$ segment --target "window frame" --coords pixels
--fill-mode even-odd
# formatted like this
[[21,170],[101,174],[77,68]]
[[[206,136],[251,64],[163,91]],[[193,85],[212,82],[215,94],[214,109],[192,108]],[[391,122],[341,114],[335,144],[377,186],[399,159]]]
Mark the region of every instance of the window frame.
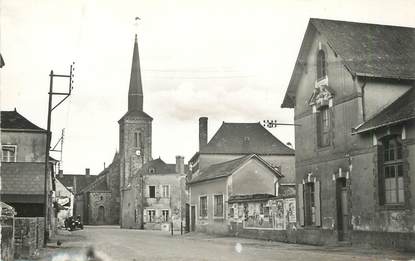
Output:
[[331,146],[331,130],[332,126],[331,119],[332,118],[331,111],[329,106],[323,106],[318,109],[316,117],[317,129],[317,144],[319,148],[326,148]]
[[[163,198],[170,198],[170,184],[164,184],[166,185],[162,185],[162,192],[161,190],[162,194],[161,192]],[[165,187],[167,187],[167,193],[165,193]],[[168,195],[165,195],[166,194]]]
[[[2,150],[2,155],[1,162],[17,162],[17,145],[7,144],[5,144],[1,146]],[[10,155],[7,156],[7,160],[4,160],[5,158],[3,150],[5,147],[9,147],[14,149],[14,160],[10,160]]]
[[[404,147],[404,143],[401,138],[397,135],[388,135],[380,138],[380,145],[381,145],[378,149],[378,172],[379,184],[379,206],[386,208],[398,208],[405,207],[408,203],[406,196],[407,195],[406,186],[407,181],[406,179],[407,171],[405,166]],[[387,177],[386,176],[386,169],[391,170],[393,169],[394,175],[393,179],[394,181],[394,189],[387,189],[387,179],[392,179]],[[388,202],[387,191],[395,194],[395,202]],[[389,146],[385,145],[394,140],[396,143],[398,145],[391,149]],[[399,178],[401,178],[402,183],[401,189],[399,185]],[[399,175],[399,167],[401,170],[401,175]],[[394,159],[390,159],[392,154]],[[400,191],[402,191],[402,195],[400,195]]]
[[316,226],[316,208],[315,195],[316,191],[315,184],[314,182],[308,182],[304,184],[304,189],[303,193],[304,193],[303,197],[304,203],[304,225],[307,226]]
[[317,81],[318,82],[326,78],[327,76],[327,57],[326,52],[322,49],[320,49],[317,53],[316,69],[316,73]]
[[[154,209],[147,209],[148,219],[148,223],[156,223],[156,210]],[[153,216],[149,213],[152,212],[154,213],[153,218],[150,218]]]
[[[149,184],[148,189],[149,195],[148,193],[149,197],[149,198],[156,198],[156,186],[152,185],[150,185]],[[154,188],[154,193],[153,197],[152,197],[151,188]]]
[[[225,208],[224,195],[222,194],[214,194],[213,197],[213,217],[217,219],[224,218],[225,213],[224,206]],[[218,197],[222,197],[221,204],[222,207],[221,212],[222,212],[221,215],[218,215],[217,210],[217,202],[216,198]]]
[[[169,222],[170,216],[170,210],[168,209],[163,209],[162,208],[161,213],[162,222],[167,223],[165,222]],[[167,216],[164,215],[165,212],[167,212]]]
[[[199,198],[199,218],[202,219],[207,219],[208,217],[208,196],[206,195],[200,195]],[[202,199],[203,197],[206,201],[205,208],[203,208],[202,203]],[[202,215],[202,214],[203,210],[204,211],[206,212],[204,213],[203,214],[205,214],[206,215]]]

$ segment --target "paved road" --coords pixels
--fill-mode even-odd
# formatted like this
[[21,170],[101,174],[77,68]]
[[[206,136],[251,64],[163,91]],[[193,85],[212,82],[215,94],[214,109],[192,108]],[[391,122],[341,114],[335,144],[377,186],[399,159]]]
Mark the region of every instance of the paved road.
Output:
[[[100,227],[87,227],[82,231],[68,232],[60,239],[64,242],[60,248],[48,249],[53,256],[48,258],[53,261],[82,260],[81,256],[85,254],[87,248],[92,245],[97,255],[103,260],[131,261],[146,260],[262,260],[301,260],[305,261],[324,260],[411,260],[411,255],[389,251],[381,253],[377,250],[365,249],[310,246],[236,238],[214,237],[201,234],[187,234],[183,236],[177,235],[172,237],[168,232],[154,231],[128,230],[104,226]],[[67,254],[56,255],[58,252]]]

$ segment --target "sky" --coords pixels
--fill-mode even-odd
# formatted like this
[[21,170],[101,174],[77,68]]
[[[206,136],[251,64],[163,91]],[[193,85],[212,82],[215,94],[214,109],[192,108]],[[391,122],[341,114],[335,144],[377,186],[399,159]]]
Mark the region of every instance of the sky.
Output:
[[[187,162],[198,149],[198,117],[205,116],[209,118],[209,140],[223,122],[258,122],[264,120],[276,120],[283,123],[293,123],[293,110],[280,108],[308,22],[310,17],[415,27],[415,1],[407,0],[384,1],[296,0],[287,1],[269,0],[236,1],[228,0],[133,0],[129,1],[99,0],[0,0],[0,51],[6,64],[0,71],[0,104],[2,111],[15,109],[38,126],[46,129],[49,80],[49,73],[68,74],[70,63],[75,62],[74,89],[69,99],[52,112],[52,147],[59,140],[61,129],[65,129],[62,166],[65,174],[84,173],[84,168],[90,168],[93,175],[103,170],[104,163],[109,164],[118,148],[118,121],[127,110],[127,98],[134,39],[134,34],[138,33],[144,95],[144,111],[153,117],[153,158],[160,157],[168,163],[175,163],[175,155],[183,155]],[[269,130],[282,141],[294,144],[294,128],[290,126],[280,126]],[[66,91],[68,82],[57,78],[54,83],[55,91]],[[134,18],[138,16],[141,20],[136,26]]]

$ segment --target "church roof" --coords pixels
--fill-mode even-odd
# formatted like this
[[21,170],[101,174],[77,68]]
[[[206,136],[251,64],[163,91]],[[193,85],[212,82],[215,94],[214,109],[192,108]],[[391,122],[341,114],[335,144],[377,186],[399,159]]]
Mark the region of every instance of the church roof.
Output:
[[327,39],[328,43],[335,53],[341,57],[344,65],[354,76],[396,79],[415,80],[415,28],[373,24],[340,21],[311,18],[308,25],[288,88],[287,92],[281,107],[286,108],[294,108],[293,99],[289,98],[295,95],[295,90],[302,73],[302,68],[306,61],[306,57],[308,53],[315,31],[319,32]]
[[216,179],[230,176],[246,162],[253,158],[258,160],[271,170],[276,176],[282,177],[280,171],[273,168],[265,161],[261,158],[254,154],[250,154],[252,155],[247,155],[236,159],[212,165],[203,170],[197,175],[192,178],[189,184],[192,184]]
[[355,128],[354,131],[356,133],[360,133],[390,125],[395,124],[412,119],[415,119],[415,87],[412,88],[387,107],[378,113],[361,125]]
[[46,132],[47,131],[39,127],[31,122],[26,118],[20,114],[15,110],[13,111],[1,111],[1,129],[5,129],[22,130],[38,131],[42,132]]
[[69,187],[76,188],[76,191],[72,191],[74,192],[74,194],[80,193],[78,192],[84,189],[84,188],[95,181],[98,177],[97,175],[74,174],[65,174],[61,177],[57,176],[57,178],[64,186],[68,188]]
[[200,151],[201,154],[247,154],[270,155],[294,155],[295,151],[283,143],[266,129],[259,123],[228,123],[224,122],[219,129],[209,142],[208,144],[203,147]]

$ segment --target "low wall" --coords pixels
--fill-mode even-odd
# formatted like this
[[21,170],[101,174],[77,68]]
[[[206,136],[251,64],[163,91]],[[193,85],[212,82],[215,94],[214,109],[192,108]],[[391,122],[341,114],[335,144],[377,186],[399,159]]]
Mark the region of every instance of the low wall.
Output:
[[29,258],[35,255],[36,250],[42,247],[44,242],[44,218],[40,217],[26,218],[28,217],[20,217],[15,219],[15,258]]
[[1,244],[1,260],[4,261],[10,261],[14,260],[14,217],[12,216],[2,216],[4,215],[0,216]]

